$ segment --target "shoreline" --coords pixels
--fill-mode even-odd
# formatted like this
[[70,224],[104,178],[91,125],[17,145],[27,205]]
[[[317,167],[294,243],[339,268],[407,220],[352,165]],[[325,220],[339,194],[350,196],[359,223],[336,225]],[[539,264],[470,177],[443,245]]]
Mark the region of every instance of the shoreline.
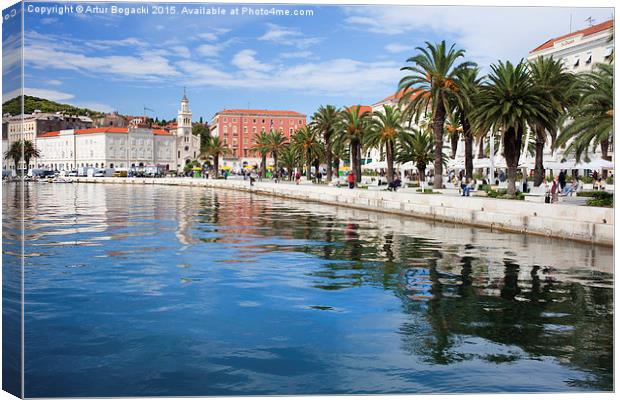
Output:
[[437,194],[425,194],[400,191],[396,192],[360,189],[352,190],[347,188],[303,183],[298,185],[287,182],[275,183],[271,182],[257,182],[251,188],[248,181],[232,179],[168,178],[106,178],[72,177],[66,179],[72,182],[89,183],[164,185],[215,188],[230,190],[240,190],[246,192],[323,204],[398,215],[413,218],[420,218],[447,223],[453,223],[502,231],[557,238],[613,247],[614,237],[614,208],[605,208],[569,205],[521,202],[513,200],[453,196]]

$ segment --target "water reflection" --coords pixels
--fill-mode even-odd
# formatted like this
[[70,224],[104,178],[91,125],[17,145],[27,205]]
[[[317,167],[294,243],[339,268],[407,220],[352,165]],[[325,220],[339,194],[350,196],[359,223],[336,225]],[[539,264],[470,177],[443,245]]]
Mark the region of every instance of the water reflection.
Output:
[[[236,394],[460,392],[613,390],[613,344],[612,249],[539,237],[503,233],[225,191],[170,187],[30,184],[26,209],[27,259],[26,284],[26,372],[28,396],[195,395]],[[5,224],[4,235],[16,235],[12,227]],[[8,184],[4,203],[12,201]],[[94,376],[108,378],[104,384]],[[74,368],[62,367],[68,360]]]

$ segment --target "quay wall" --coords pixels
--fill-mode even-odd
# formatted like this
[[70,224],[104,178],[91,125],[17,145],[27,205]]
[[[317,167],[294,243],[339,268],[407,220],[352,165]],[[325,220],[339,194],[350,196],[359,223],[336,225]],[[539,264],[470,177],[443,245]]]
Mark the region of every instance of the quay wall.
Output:
[[590,207],[565,204],[554,204],[536,203],[480,197],[467,197],[433,194],[423,194],[404,190],[397,192],[343,188],[304,184],[296,185],[289,183],[257,182],[250,188],[249,181],[237,180],[182,178],[77,178],[68,178],[75,182],[124,184],[128,185],[141,184],[172,185],[228,189],[332,205],[434,220],[443,222],[463,224],[512,232],[541,235],[609,246],[613,246],[614,230],[614,210],[609,208]]

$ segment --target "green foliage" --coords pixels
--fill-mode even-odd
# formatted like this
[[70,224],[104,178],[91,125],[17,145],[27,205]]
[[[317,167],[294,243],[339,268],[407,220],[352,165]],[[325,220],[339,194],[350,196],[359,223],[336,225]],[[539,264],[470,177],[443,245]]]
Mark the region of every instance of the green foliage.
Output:
[[425,188],[423,192],[422,189],[418,189],[415,191],[419,193],[426,194],[438,193],[440,192],[435,192],[431,189],[433,188]]
[[613,207],[613,193],[601,191],[593,192],[592,198],[591,198],[586,201],[586,205],[590,206],[603,207]]
[[612,175],[611,177],[609,177],[606,179],[606,183],[612,185],[614,184],[614,179]]
[[588,176],[582,176],[584,177],[580,177],[581,182],[586,184],[590,184],[594,182],[594,179],[592,177]]
[[[50,113],[61,112],[74,115],[87,115],[89,116],[94,117],[104,114],[101,112],[92,110],[85,108],[80,108],[67,104],[63,104],[41,98],[26,95],[24,98],[24,114],[30,114],[37,110]],[[3,103],[3,113],[8,113],[12,115],[18,115],[22,113],[21,108],[21,95]]]

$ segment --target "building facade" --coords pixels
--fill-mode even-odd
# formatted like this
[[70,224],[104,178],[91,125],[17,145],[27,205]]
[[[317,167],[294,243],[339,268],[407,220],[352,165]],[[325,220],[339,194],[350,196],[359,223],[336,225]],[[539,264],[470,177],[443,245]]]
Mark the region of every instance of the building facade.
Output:
[[209,126],[212,135],[221,137],[224,144],[228,146],[231,153],[224,158],[222,166],[229,166],[233,168],[241,168],[245,166],[253,166],[260,164],[260,155],[252,149],[255,135],[273,130],[282,132],[285,137],[290,138],[299,129],[306,125],[306,115],[294,111],[276,110],[232,109],[226,109],[215,114]]
[[528,55],[528,60],[532,60],[538,57],[552,57],[557,60],[562,60],[565,67],[569,72],[577,73],[591,71],[597,63],[602,63],[609,62],[612,56],[613,50],[613,43],[610,39],[613,32],[613,20],[609,20],[589,27],[554,38],[548,40],[530,51]]
[[79,130],[64,130],[44,133],[37,137],[36,145],[41,154],[36,167],[64,171],[85,167],[125,169],[150,165],[161,165],[173,170],[176,162],[175,152],[176,146],[176,138],[169,131],[138,128],[126,128],[105,127]]

